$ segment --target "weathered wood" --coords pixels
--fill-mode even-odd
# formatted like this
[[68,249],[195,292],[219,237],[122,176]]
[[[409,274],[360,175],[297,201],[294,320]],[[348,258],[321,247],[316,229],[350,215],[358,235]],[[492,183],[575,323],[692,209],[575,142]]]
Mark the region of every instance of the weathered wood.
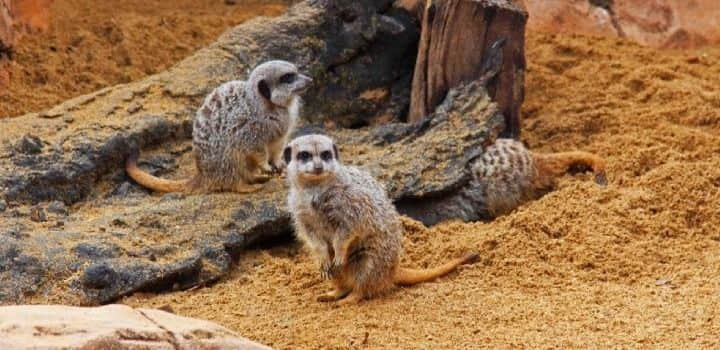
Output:
[[12,25],[13,23],[11,13],[11,0],[0,0],[0,53],[9,49],[12,45],[14,41],[14,34]]
[[525,68],[524,45],[524,33],[528,15],[522,3],[515,0],[428,0],[421,20],[422,26],[421,35],[412,86],[411,99],[408,121],[418,121],[431,113],[442,101],[450,88],[457,86],[461,83],[480,78],[483,73],[483,58],[490,47],[500,39],[504,39],[503,62],[500,72],[488,85],[488,91],[505,117],[506,123],[505,136],[518,137],[520,129],[520,109],[524,96],[524,76]]

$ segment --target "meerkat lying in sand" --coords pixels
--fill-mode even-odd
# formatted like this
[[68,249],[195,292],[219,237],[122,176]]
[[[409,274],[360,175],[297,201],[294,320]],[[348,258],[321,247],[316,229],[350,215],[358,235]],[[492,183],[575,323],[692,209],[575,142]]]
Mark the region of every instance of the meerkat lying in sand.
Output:
[[574,168],[592,170],[595,175],[595,182],[602,186],[607,185],[604,160],[598,156],[587,152],[576,151],[544,154],[530,151],[520,142],[512,139],[498,139],[494,144],[487,148],[483,154],[470,164],[473,178],[470,186],[479,188],[481,197],[478,201],[483,203],[489,215],[493,217],[507,213],[527,201],[537,199],[552,188],[557,178],[563,175]]
[[331,280],[335,287],[333,291],[319,297],[319,301],[333,301],[342,299],[341,303],[356,303],[366,298],[371,298],[388,290],[395,285],[411,285],[432,280],[450,273],[460,265],[474,262],[478,257],[477,253],[469,253],[438,267],[430,269],[407,269],[399,266],[403,231],[399,215],[384,189],[371,175],[357,168],[340,164],[337,148],[331,138],[321,135],[308,135],[294,139],[285,149],[283,154],[287,167],[287,176],[290,186],[288,201],[289,209],[293,217],[297,235],[320,261],[322,277]]
[[126,172],[138,183],[152,190],[162,192],[182,192],[189,193],[219,191],[252,192],[261,189],[260,183],[268,181],[272,172],[282,166],[282,151],[297,121],[301,102],[300,94],[308,88],[312,79],[298,72],[297,67],[289,62],[276,60],[263,63],[252,71],[247,81],[233,81],[225,83],[217,88],[207,96],[196,114],[193,125],[193,149],[197,173],[188,180],[170,180],[158,178],[143,171],[137,167],[137,155],[131,156],[126,163]]

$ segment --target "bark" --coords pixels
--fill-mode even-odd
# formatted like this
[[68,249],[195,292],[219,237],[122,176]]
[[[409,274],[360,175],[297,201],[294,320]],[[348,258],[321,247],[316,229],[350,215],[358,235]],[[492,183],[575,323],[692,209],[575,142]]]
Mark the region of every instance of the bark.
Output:
[[489,48],[499,40],[504,40],[503,61],[499,74],[488,86],[488,91],[505,117],[506,127],[504,134],[511,137],[518,137],[520,130],[520,109],[524,96],[524,75],[525,71],[524,40],[525,26],[528,16],[523,4],[515,0],[428,0],[422,18],[422,29],[412,86],[409,121],[418,121],[428,115],[445,97],[449,89],[465,82],[480,78],[486,69],[483,60]]
[[13,46],[14,40],[13,21],[11,9],[11,0],[0,0],[0,54],[8,50]]

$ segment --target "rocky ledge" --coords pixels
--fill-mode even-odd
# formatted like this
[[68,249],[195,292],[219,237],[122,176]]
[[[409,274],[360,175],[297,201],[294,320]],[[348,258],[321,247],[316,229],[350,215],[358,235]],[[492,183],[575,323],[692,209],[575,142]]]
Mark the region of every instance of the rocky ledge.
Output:
[[212,322],[178,316],[168,312],[152,309],[135,309],[122,305],[111,305],[87,308],[52,305],[22,305],[0,307],[0,348],[9,350],[34,349],[81,349],[85,350],[130,349],[163,350],[167,349],[186,350],[221,350],[225,349],[266,350],[270,348],[239,336],[231,331]]
[[361,1],[340,0],[300,2],[279,18],[252,20],[225,33],[218,41],[165,72],[134,83],[112,87],[67,101],[44,112],[0,120],[0,254],[0,304],[53,302],[85,305],[107,303],[134,292],[177,290],[213,282],[228,272],[234,259],[254,243],[289,236],[292,230],[285,205],[286,185],[283,179],[273,179],[260,192],[248,195],[220,193],[202,195],[152,194],[130,182],[122,166],[127,155],[142,149],[141,167],[167,178],[188,176],[193,167],[190,138],[192,117],[203,96],[223,81],[245,78],[252,66],[272,58],[291,60],[315,78],[316,86],[307,93],[303,127],[323,129],[337,139],[343,161],[365,167],[383,182],[402,211],[412,213],[417,201],[450,195],[469,184],[468,163],[502,131],[503,118],[490,100],[482,82],[473,82],[452,91],[434,114],[416,124],[403,123],[408,104],[410,78],[419,34],[411,15],[392,6],[392,1]]

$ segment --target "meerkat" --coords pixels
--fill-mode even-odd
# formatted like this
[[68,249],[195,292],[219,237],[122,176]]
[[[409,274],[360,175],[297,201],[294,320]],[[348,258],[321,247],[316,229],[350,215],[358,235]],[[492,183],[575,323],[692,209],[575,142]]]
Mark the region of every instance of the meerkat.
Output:
[[382,185],[368,173],[357,168],[341,164],[337,148],[332,139],[322,135],[307,135],[296,138],[284,149],[283,156],[287,166],[287,177],[290,187],[288,198],[288,206],[293,218],[297,236],[319,261],[322,278],[332,280],[334,290],[318,297],[318,301],[340,301],[344,304],[353,303],[379,295],[396,285],[412,285],[432,280],[450,273],[460,265],[473,262],[478,258],[477,253],[468,253],[438,267],[429,269],[407,269],[399,266],[403,231],[399,215]]
[[582,170],[589,169],[595,173],[595,182],[602,186],[606,186],[605,161],[600,157],[589,152],[576,151],[544,154],[529,151],[521,142],[511,139],[499,139],[489,147],[470,166],[473,179],[470,186],[479,191],[480,196],[489,216],[494,217],[507,213],[527,201],[536,199],[552,189],[557,178],[574,169]]
[[602,186],[607,186],[607,181],[604,159],[592,153],[577,151],[544,154],[530,151],[519,141],[502,138],[484,148],[478,157],[470,161],[468,168],[469,181],[465,185],[449,194],[412,201],[412,205],[400,205],[400,211],[404,214],[418,219],[427,225],[433,225],[447,218],[455,218],[467,221],[489,220],[510,212],[525,202],[537,199],[553,189],[558,178],[566,173],[576,170],[592,170],[595,175],[595,182]]
[[139,169],[137,165],[137,153],[127,160],[126,171],[136,182],[154,191],[191,193],[217,191],[231,191],[245,193],[257,191],[271,178],[271,174],[283,166],[282,151],[297,121],[301,102],[300,94],[308,88],[313,79],[298,72],[298,68],[290,62],[275,60],[260,64],[252,71],[247,81],[232,81],[222,84],[209,94],[197,111],[193,124],[193,149],[196,171],[192,178],[184,180],[170,180],[158,178]]

